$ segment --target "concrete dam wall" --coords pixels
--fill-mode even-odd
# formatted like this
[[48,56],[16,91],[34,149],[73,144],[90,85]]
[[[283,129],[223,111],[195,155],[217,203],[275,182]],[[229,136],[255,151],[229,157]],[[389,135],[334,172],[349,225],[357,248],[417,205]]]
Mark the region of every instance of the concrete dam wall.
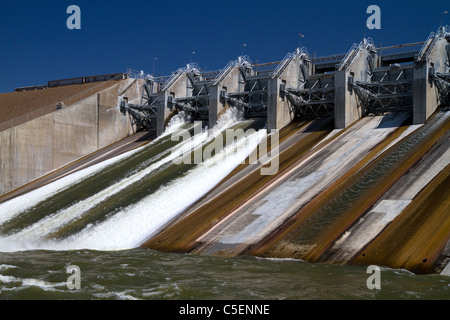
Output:
[[[205,72],[192,63],[166,77],[158,78],[143,74],[125,80],[72,105],[1,132],[2,190],[4,194],[88,155],[94,157],[103,147],[122,148],[119,140],[137,131],[155,132],[153,140],[30,192],[0,203],[0,248],[63,249],[82,248],[112,250],[141,247],[160,251],[233,257],[246,256],[299,259],[317,263],[369,264],[407,269],[413,272],[449,274],[450,204],[447,192],[450,181],[449,36],[448,28],[442,28],[413,50],[391,53],[389,48],[376,48],[370,39],[365,39],[341,56],[311,58],[305,48],[299,48],[275,64],[253,65],[248,57],[239,57],[217,72]],[[278,168],[274,174],[261,174],[266,162],[250,163],[251,153],[263,143],[267,146],[269,160],[277,160]],[[228,130],[246,130],[247,134],[233,140],[236,146],[248,146],[236,152],[224,144]],[[196,153],[215,155],[198,163],[191,161]]]

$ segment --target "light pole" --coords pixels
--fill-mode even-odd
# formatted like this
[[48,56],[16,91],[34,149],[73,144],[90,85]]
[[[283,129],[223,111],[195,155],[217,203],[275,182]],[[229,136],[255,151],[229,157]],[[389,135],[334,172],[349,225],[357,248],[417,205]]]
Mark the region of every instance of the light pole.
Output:
[[445,26],[444,25],[443,22],[444,24],[444,15],[448,13],[448,11],[443,11],[441,15],[441,27]]
[[153,74],[151,75],[155,76],[155,63],[158,58],[155,57],[153,61]]
[[244,43],[242,46],[242,51],[241,56],[244,56],[244,48],[248,45]]
[[299,46],[297,47],[301,48],[301,39],[304,38],[304,34],[300,33],[299,36]]

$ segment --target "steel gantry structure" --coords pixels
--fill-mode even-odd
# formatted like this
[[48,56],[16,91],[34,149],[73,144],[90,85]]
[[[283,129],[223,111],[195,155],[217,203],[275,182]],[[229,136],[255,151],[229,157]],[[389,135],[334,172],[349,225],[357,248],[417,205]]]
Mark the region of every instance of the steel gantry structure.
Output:
[[334,117],[335,128],[344,128],[363,116],[377,115],[389,112],[412,112],[414,123],[424,123],[436,108],[436,100],[439,105],[450,106],[450,30],[448,26],[431,33],[427,41],[376,48],[372,39],[368,38],[354,44],[346,54],[311,58],[305,48],[298,48],[295,52],[287,54],[281,61],[253,65],[248,56],[241,56],[227,64],[221,71],[202,71],[196,63],[191,63],[173,73],[168,77],[138,76],[143,83],[140,103],[128,103],[125,97],[121,103],[121,111],[130,115],[137,129],[157,127],[157,132],[163,132],[167,120],[177,112],[183,112],[191,116],[193,120],[209,121],[210,126],[215,125],[217,119],[230,106],[241,110],[246,118],[268,117],[267,126],[273,128],[281,128],[295,118],[309,120],[322,117]]
[[186,96],[177,98],[169,96],[168,106],[170,110],[176,109],[179,111],[183,111],[197,120],[207,120],[209,115],[209,88],[213,80],[210,76],[215,74],[214,72],[208,73],[201,72],[199,66],[195,63],[189,63],[186,68],[179,73],[180,75],[184,73],[187,79],[186,88]]
[[267,72],[255,72],[248,56],[240,56],[235,64],[239,69],[239,77],[238,92],[222,92],[221,95],[222,102],[226,102],[230,105],[242,111],[247,118],[262,117],[267,115],[268,81],[268,76]]
[[334,98],[335,94],[334,79],[334,74],[328,75],[310,76],[304,84],[299,88],[282,88],[282,91],[287,97],[293,107],[295,117],[303,119],[314,119],[314,118],[327,116],[333,114],[334,110]]
[[139,104],[134,104],[130,103],[126,100],[122,100],[120,106],[120,110],[124,115],[128,112],[131,118],[132,125],[136,127],[136,130],[147,129],[151,129],[156,127],[158,111],[158,83],[151,75],[145,76],[145,81],[142,86],[141,98]]
[[405,66],[395,65],[390,67],[382,67],[374,70],[369,81],[354,81],[353,86],[359,99],[363,115],[377,115],[387,112],[412,111],[412,85],[413,79],[412,75],[413,69],[412,65]]

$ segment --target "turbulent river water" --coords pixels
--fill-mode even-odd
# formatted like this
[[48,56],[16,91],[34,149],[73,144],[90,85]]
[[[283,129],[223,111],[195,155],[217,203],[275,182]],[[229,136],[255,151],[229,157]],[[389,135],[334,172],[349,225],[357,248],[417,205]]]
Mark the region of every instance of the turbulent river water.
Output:
[[[50,251],[36,250],[24,252],[0,253],[0,299],[109,299],[207,300],[211,299],[228,300],[255,300],[368,299],[450,299],[450,282],[448,276],[434,275],[416,275],[404,270],[381,268],[380,275],[380,289],[369,289],[367,285],[368,278],[367,267],[357,266],[310,263],[294,260],[286,260],[251,258],[242,257],[230,259],[226,258],[184,254],[161,253],[146,249],[134,249],[130,250],[110,251],[77,250],[71,251]],[[69,289],[67,283],[74,274],[70,273],[70,265],[79,267],[79,288]]]
[[[212,130],[203,130],[192,136],[195,127],[175,119],[166,134],[146,146],[70,175],[37,190],[0,204],[0,299],[156,299],[160,300],[241,299],[450,299],[450,277],[438,275],[416,275],[404,270],[380,269],[380,289],[369,289],[367,283],[369,276],[366,266],[315,264],[289,259],[266,259],[250,257],[229,258],[157,252],[152,250],[138,248],[148,237],[204,195],[246,158],[261,140],[265,131],[260,122],[240,120],[237,114],[230,113]],[[254,130],[235,141],[232,148],[226,148],[199,164],[174,164],[174,160],[188,150],[193,150],[222,134],[226,128]],[[192,135],[189,139],[172,139],[175,133]]]

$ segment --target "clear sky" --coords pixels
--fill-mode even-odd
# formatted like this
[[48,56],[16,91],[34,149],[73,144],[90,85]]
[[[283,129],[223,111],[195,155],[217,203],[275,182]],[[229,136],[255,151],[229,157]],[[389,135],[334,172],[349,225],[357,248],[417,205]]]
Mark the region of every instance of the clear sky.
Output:
[[[0,92],[13,91],[15,87],[45,84],[50,80],[109,73],[126,72],[128,67],[157,75],[166,75],[192,61],[197,62],[202,69],[215,70],[221,69],[244,52],[254,62],[268,62],[281,60],[287,53],[295,50],[299,44],[318,56],[346,53],[353,43],[359,43],[363,37],[372,37],[375,43],[384,46],[425,40],[431,31],[437,31],[443,18],[444,24],[450,24],[450,14],[442,15],[443,11],[450,10],[450,2],[446,0],[409,1],[397,0],[384,1],[288,0],[226,0],[192,0],[188,1],[162,0],[119,1],[115,0],[54,0],[26,1],[0,0],[0,64],[1,68]],[[65,12],[70,5],[78,5],[81,10],[81,30],[69,30],[65,24],[70,15]],[[381,29],[368,30],[366,22],[370,15],[366,13],[367,7],[373,4],[381,8]],[[305,34],[305,38],[300,38],[299,33]]]

